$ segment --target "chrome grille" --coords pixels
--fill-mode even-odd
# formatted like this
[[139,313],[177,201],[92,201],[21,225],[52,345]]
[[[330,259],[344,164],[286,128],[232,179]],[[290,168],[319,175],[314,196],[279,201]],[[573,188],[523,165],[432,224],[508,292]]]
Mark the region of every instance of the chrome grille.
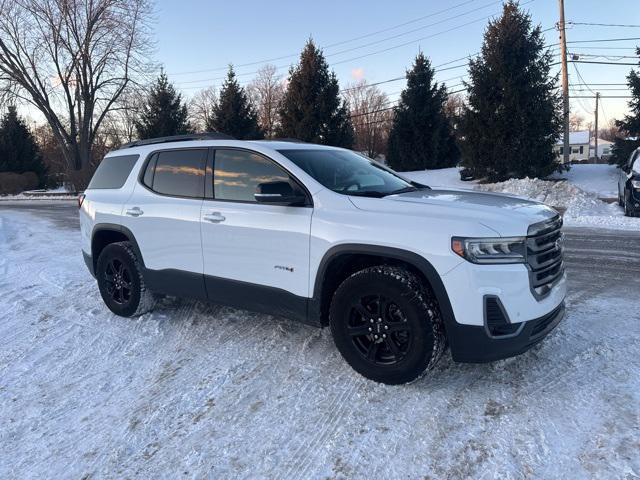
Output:
[[563,255],[564,245],[563,247],[564,238],[561,230],[562,226],[562,218],[558,216],[550,220],[532,225],[528,228],[527,245],[527,262],[530,268],[530,283],[532,291],[537,298],[542,298],[550,292],[554,285],[562,276],[564,272]]

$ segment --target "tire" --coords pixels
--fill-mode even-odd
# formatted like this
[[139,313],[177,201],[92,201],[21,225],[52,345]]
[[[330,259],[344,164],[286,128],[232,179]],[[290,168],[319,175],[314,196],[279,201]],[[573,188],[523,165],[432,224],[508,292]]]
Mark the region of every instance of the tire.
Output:
[[382,265],[364,269],[348,277],[335,291],[330,308],[330,325],[335,344],[343,357],[355,371],[372,380],[387,384],[400,384],[414,381],[435,365],[444,350],[446,342],[443,325],[438,306],[434,296],[416,276],[403,268]]
[[117,315],[124,317],[133,317],[141,315],[151,310],[155,304],[154,294],[146,288],[142,274],[142,267],[130,243],[126,242],[118,242],[107,245],[102,251],[97,261],[96,275],[100,292],[104,302],[111,311]]
[[634,217],[638,216],[638,210],[637,210],[630,206],[630,205],[632,201],[630,198],[630,193],[625,191],[624,210],[624,215],[630,217]]

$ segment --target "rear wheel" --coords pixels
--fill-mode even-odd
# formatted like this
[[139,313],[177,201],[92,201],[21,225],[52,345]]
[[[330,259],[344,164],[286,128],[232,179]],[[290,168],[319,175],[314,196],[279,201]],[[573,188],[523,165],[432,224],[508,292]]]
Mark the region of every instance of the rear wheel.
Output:
[[130,243],[126,242],[118,242],[107,245],[102,251],[98,258],[96,273],[99,289],[104,302],[111,311],[119,316],[130,317],[142,315],[150,310],[155,302],[153,294],[147,289],[143,279],[141,265]]
[[388,384],[400,384],[415,380],[436,363],[445,348],[445,337],[439,310],[434,297],[416,276],[405,269],[383,265],[365,269],[354,274],[345,280],[335,292],[330,309],[330,325],[335,343],[345,360],[358,372],[369,379]]

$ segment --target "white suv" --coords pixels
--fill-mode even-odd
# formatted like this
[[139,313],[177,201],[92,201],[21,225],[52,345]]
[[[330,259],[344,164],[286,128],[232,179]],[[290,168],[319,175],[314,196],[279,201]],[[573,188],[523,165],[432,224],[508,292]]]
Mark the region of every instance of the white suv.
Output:
[[107,306],[119,316],[138,316],[153,307],[154,293],[189,297],[296,319],[317,326],[330,326],[338,350],[356,371],[376,381],[392,384],[412,381],[436,363],[448,343],[455,361],[474,362],[490,361],[523,353],[553,329],[563,317],[566,280],[562,259],[561,219],[556,211],[540,203],[506,196],[468,191],[433,189],[410,181],[382,165],[349,150],[292,141],[238,141],[220,134],[203,134],[135,142],[105,156],[80,201],[83,256]]

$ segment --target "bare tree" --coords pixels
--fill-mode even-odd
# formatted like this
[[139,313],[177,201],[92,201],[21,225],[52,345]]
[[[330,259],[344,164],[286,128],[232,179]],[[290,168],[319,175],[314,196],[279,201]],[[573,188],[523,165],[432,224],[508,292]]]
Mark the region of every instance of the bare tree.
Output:
[[354,149],[364,152],[370,157],[374,158],[386,152],[387,140],[393,117],[393,106],[387,95],[376,86],[369,86],[365,79],[345,88],[344,94],[350,109],[355,135]]
[[575,114],[571,114],[569,121],[570,131],[578,131],[582,130],[585,124],[585,117],[577,113],[573,113]]
[[464,95],[458,93],[448,95],[447,99],[444,105],[444,112],[447,117],[455,124],[461,116],[464,110],[465,104]]
[[131,142],[137,138],[136,123],[139,118],[144,99],[142,93],[139,89],[126,89],[120,96],[106,116],[102,128],[96,137],[104,137],[96,143],[103,143],[113,148],[117,148],[126,143]]
[[609,141],[614,142],[616,138],[623,138],[624,136],[622,132],[621,132],[616,124],[616,120],[612,118],[607,123],[599,132],[599,138]]
[[278,110],[285,92],[285,86],[282,76],[277,74],[277,68],[273,65],[266,65],[258,71],[257,76],[248,86],[247,90],[250,99],[257,111],[258,115],[258,124],[262,129],[266,138],[273,138],[278,122]]
[[0,0],[0,91],[6,97],[28,102],[36,107],[44,116],[61,148],[64,157],[69,166],[78,170],[89,166],[98,131],[121,95],[130,84],[149,70],[150,37],[148,27],[151,12],[149,0]]
[[207,128],[206,126],[212,117],[214,109],[217,103],[217,94],[215,88],[212,86],[197,92],[189,102],[188,106],[189,114],[189,120],[191,124],[197,132],[204,132]]

